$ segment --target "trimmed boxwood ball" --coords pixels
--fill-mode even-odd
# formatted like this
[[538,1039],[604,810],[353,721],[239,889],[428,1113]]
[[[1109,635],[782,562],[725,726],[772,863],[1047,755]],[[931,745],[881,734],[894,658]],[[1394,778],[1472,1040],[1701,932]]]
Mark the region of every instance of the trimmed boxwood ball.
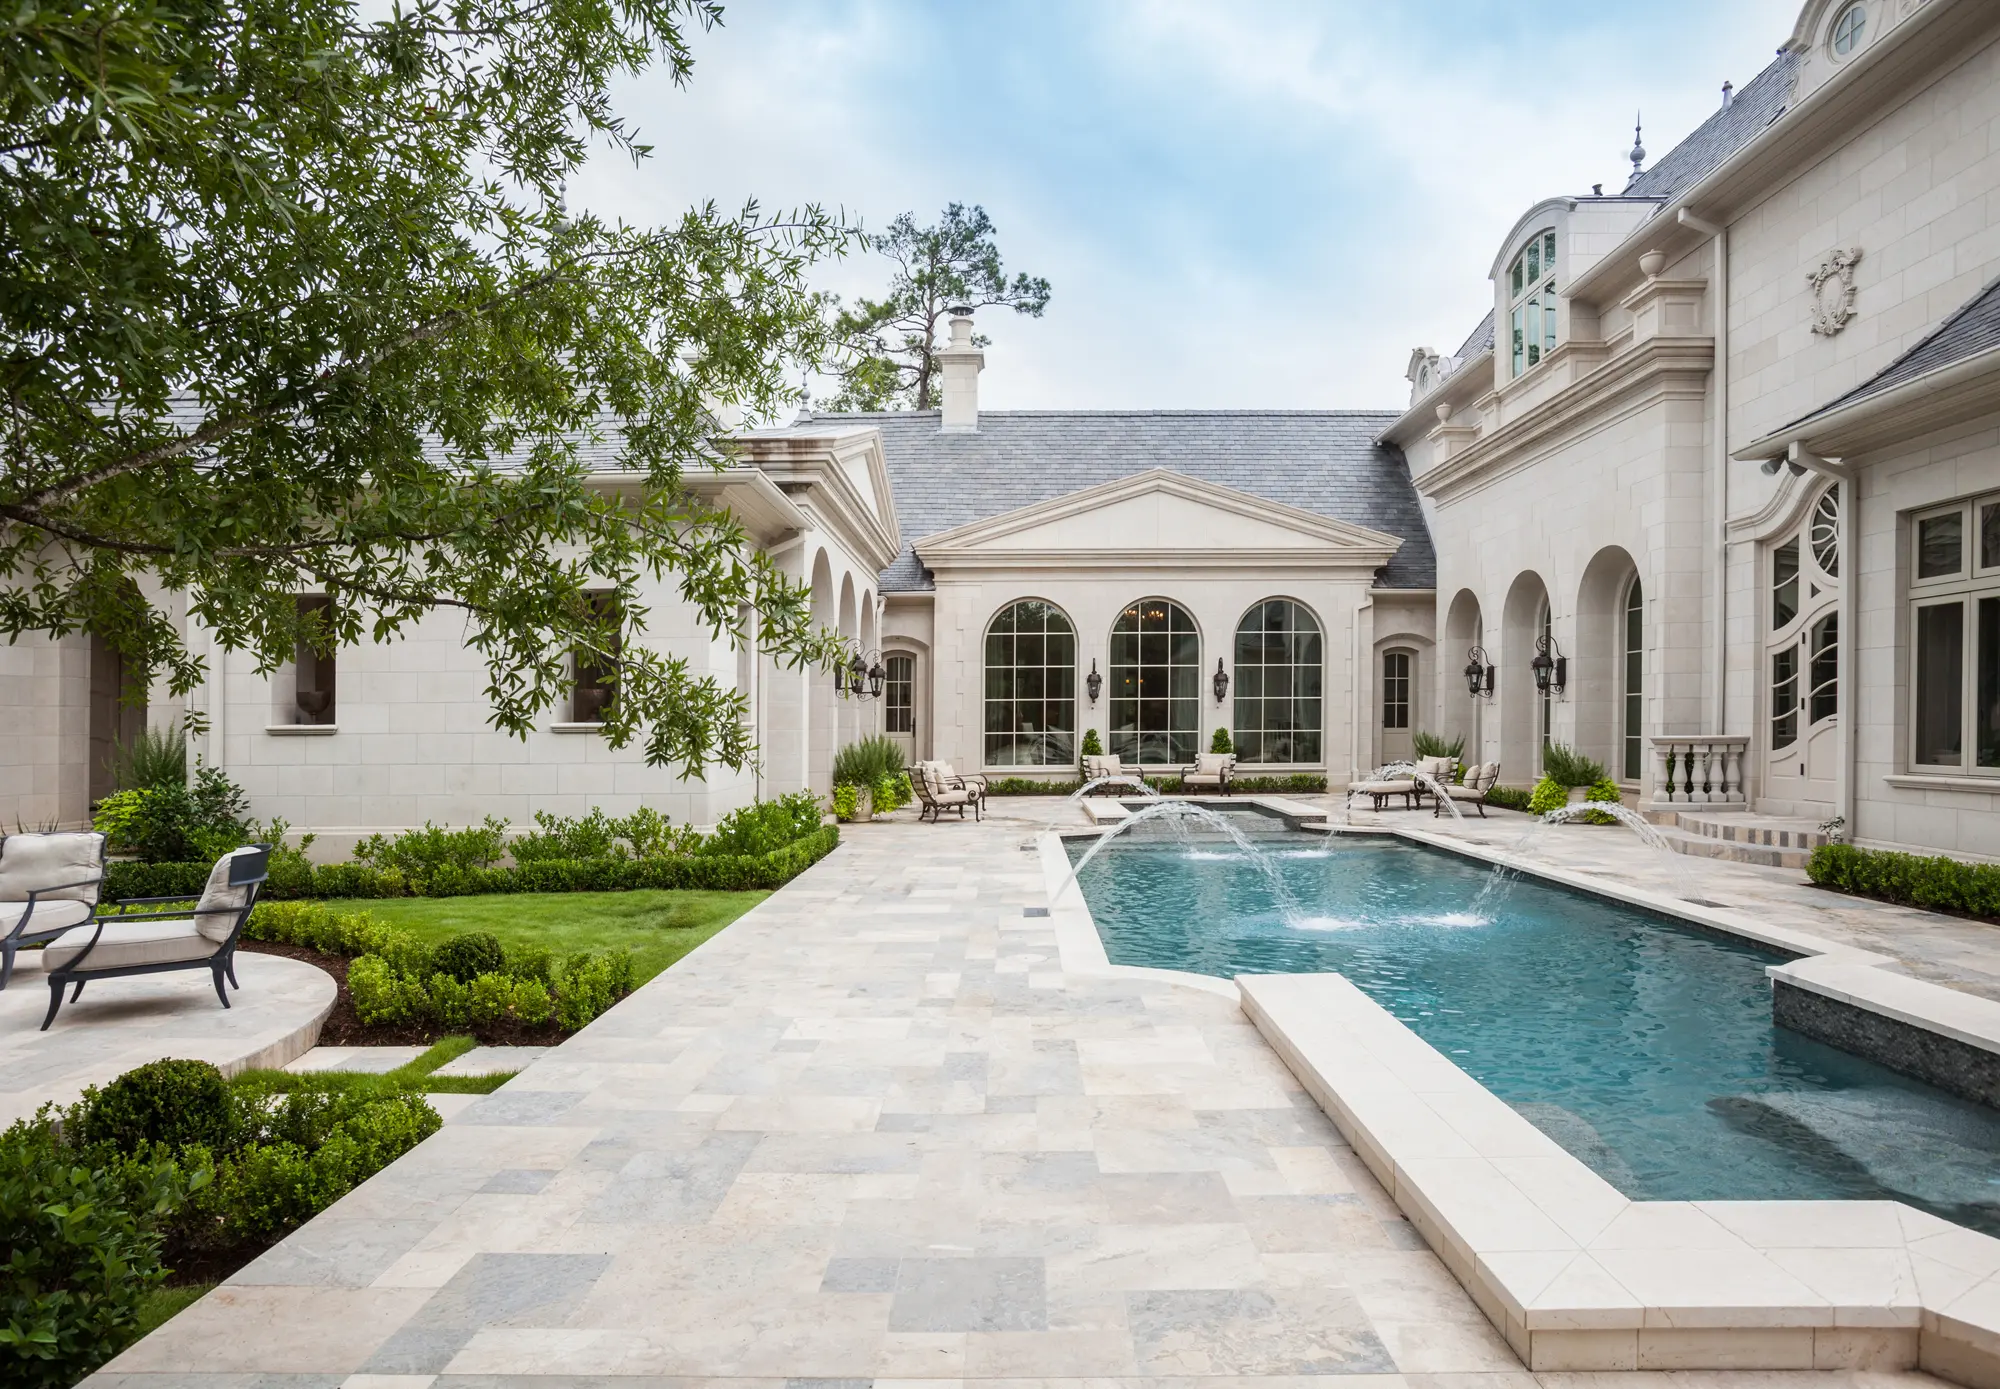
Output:
[[485,932],[469,932],[452,936],[435,947],[431,961],[433,969],[461,983],[469,984],[483,975],[502,973],[505,968],[505,954],[501,943],[495,935]]
[[149,1142],[178,1147],[195,1143],[214,1150],[229,1147],[237,1128],[235,1102],[218,1068],[206,1062],[182,1059],[165,1059],[140,1066],[113,1080],[102,1089],[85,1092],[80,1137],[86,1147],[104,1142],[130,1154]]

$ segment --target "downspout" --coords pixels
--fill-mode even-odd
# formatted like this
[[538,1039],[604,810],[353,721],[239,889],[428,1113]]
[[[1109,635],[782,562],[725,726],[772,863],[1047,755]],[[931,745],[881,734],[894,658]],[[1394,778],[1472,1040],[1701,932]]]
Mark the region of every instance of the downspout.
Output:
[[1713,239],[1713,280],[1714,364],[1712,368],[1714,407],[1714,455],[1709,493],[1715,504],[1712,562],[1711,637],[1711,735],[1728,733],[1726,712],[1727,608],[1727,542],[1728,494],[1729,326],[1730,290],[1727,229],[1704,220],[1684,208],[1677,212],[1678,223]]
[[1840,482],[1841,502],[1838,513],[1841,604],[1837,635],[1837,679],[1846,690],[1837,710],[1840,755],[1836,813],[1844,821],[1843,836],[1850,843],[1857,840],[1857,797],[1859,705],[1861,686],[1856,662],[1860,595],[1858,546],[1860,490],[1858,469],[1849,468],[1849,475]]

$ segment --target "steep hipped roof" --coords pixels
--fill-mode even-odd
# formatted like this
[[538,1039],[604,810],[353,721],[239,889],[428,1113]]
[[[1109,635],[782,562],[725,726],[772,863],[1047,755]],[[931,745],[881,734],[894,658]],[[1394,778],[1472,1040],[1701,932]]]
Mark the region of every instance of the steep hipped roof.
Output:
[[1401,453],[1372,440],[1398,416],[1391,411],[981,411],[977,433],[944,434],[936,411],[814,415],[811,425],[865,424],[879,428],[901,527],[903,551],[882,576],[883,592],[925,590],[932,585],[910,546],[916,539],[1154,468],[1163,468],[1312,512],[1400,536],[1405,543],[1385,570],[1380,584],[1394,588],[1429,588],[1435,583],[1435,553]]
[[1485,316],[1454,355],[1462,363],[1467,361],[1492,347],[1495,333],[1495,314],[1490,309]]
[[1792,91],[1801,53],[1787,48],[1724,106],[1626,187],[1625,196],[1671,198],[1710,172],[1772,124],[1784,109]]

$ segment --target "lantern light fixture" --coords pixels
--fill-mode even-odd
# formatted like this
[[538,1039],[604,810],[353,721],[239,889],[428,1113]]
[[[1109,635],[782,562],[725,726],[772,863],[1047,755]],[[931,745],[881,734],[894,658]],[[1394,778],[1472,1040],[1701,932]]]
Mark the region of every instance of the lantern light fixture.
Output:
[[1229,677],[1224,668],[1223,658],[1218,657],[1216,670],[1212,678],[1212,686],[1216,702],[1219,706],[1224,702],[1229,686]]
[[882,696],[886,675],[879,651],[863,651],[855,645],[846,659],[834,664],[835,692],[842,698],[877,698]]
[[1092,668],[1086,679],[1086,688],[1089,701],[1094,706],[1099,700],[1103,686],[1103,678],[1097,669],[1097,661],[1093,657]]
[[1468,663],[1463,671],[1469,694],[1475,698],[1483,696],[1490,698],[1494,692],[1496,671],[1482,648],[1475,646],[1469,650]]
[[1537,690],[1544,695],[1551,693],[1561,696],[1567,684],[1567,660],[1550,635],[1537,637],[1535,655],[1530,664]]

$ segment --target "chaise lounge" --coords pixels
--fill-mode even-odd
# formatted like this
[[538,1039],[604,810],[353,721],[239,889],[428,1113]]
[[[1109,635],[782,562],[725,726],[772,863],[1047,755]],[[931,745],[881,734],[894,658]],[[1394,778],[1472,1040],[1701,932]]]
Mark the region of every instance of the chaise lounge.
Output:
[[[66,987],[74,987],[69,1001],[78,999],[86,982],[99,979],[193,969],[210,969],[219,999],[226,1009],[231,1006],[224,984],[239,988],[232,968],[236,946],[268,871],[270,845],[254,845],[234,850],[217,861],[192,912],[167,911],[99,916],[94,925],[76,926],[45,946],[43,953],[51,991],[50,1006],[41,1030],[47,1030],[56,1018]],[[124,899],[120,907],[187,902],[185,896]]]
[[106,872],[106,836],[95,832],[64,832],[51,834],[17,833],[0,838],[0,932],[0,990],[10,982],[17,952],[23,946],[49,942],[94,920]]
[[[1471,805],[1477,808],[1481,818],[1485,818],[1484,807],[1487,795],[1497,783],[1501,764],[1497,762],[1474,764],[1466,769],[1462,784],[1450,784],[1445,787],[1448,797],[1455,803]],[[1442,803],[1433,806],[1434,817],[1442,813]]]

